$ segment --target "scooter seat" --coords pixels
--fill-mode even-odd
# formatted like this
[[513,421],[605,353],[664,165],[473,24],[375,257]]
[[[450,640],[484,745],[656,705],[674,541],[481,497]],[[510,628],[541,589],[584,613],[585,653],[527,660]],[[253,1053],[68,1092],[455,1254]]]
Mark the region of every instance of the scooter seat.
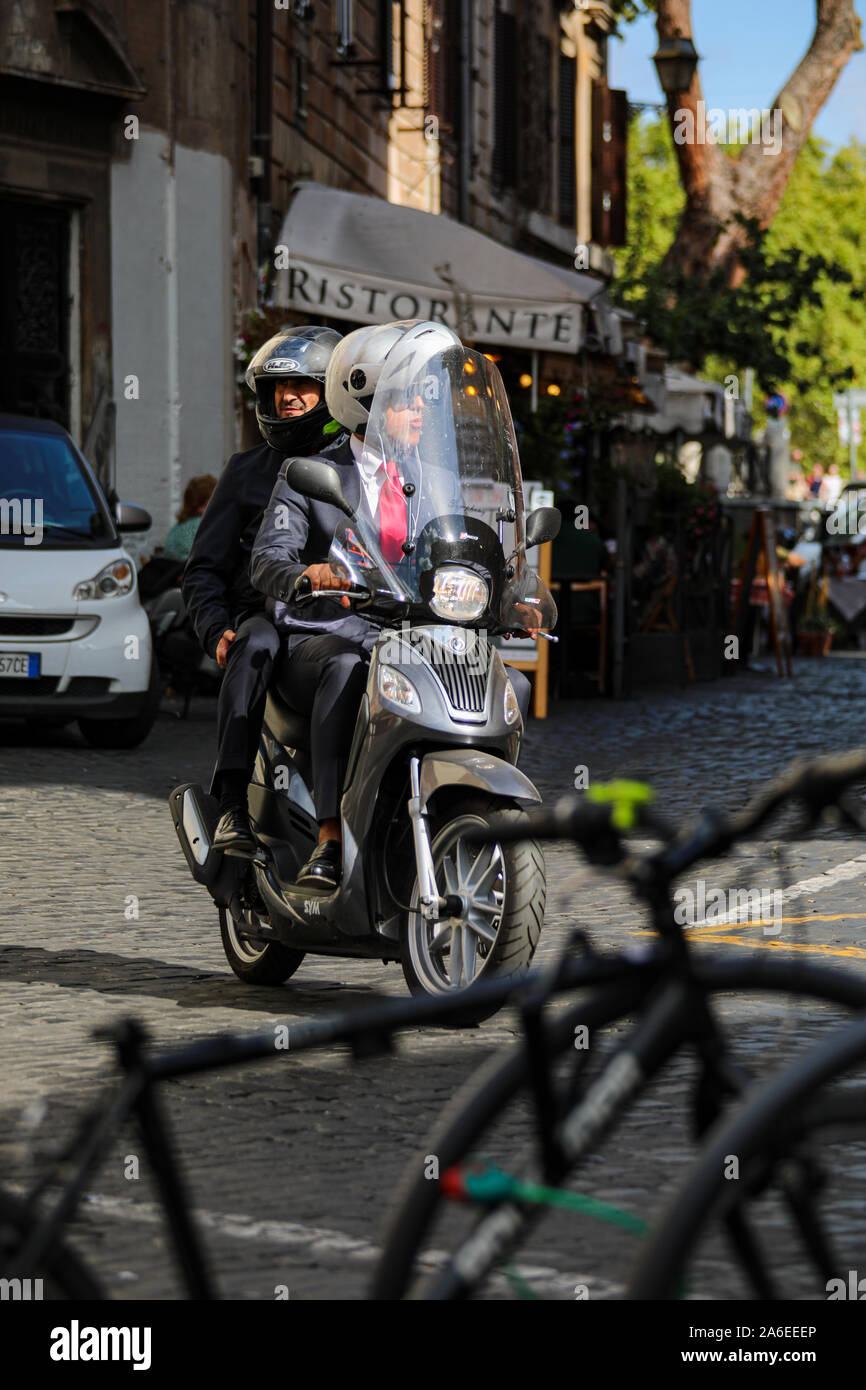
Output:
[[308,718],[290,709],[277,689],[272,686],[268,691],[264,719],[268,727],[278,741],[285,747],[299,749],[308,749],[310,741],[310,722]]

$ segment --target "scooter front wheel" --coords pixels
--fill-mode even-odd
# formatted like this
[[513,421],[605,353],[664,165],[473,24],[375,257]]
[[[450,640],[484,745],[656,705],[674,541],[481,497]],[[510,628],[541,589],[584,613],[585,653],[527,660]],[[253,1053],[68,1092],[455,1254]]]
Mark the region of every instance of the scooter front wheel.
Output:
[[[421,914],[419,886],[415,880],[403,928],[401,954],[404,975],[412,993],[437,995],[458,992],[480,981],[520,973],[528,968],[537,945],[543,920],[546,887],[544,859],[539,845],[531,839],[510,844],[479,845],[468,840],[468,833],[493,814],[521,813],[515,803],[493,798],[464,798],[437,830],[431,845],[439,893],[461,896],[464,908],[459,917],[429,921]],[[495,1006],[477,1017],[477,1022],[495,1012]]]
[[219,913],[221,939],[228,962],[236,975],[246,983],[260,985],[279,985],[295,973],[303,961],[305,953],[276,942],[258,942],[240,933],[230,912],[220,906]]

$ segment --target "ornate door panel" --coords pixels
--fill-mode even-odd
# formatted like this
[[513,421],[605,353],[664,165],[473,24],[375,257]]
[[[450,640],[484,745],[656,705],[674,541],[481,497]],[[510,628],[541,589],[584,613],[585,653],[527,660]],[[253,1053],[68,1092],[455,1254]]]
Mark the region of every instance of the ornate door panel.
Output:
[[0,411],[50,418],[68,428],[68,288],[69,218],[68,211],[22,200],[0,199]]

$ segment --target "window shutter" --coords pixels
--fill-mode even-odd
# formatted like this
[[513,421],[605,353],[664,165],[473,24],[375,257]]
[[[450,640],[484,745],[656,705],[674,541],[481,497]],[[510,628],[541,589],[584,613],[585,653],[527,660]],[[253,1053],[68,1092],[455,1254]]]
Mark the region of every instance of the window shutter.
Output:
[[626,239],[626,156],[628,113],[627,93],[623,91],[612,90],[602,83],[595,83],[592,94],[592,239],[603,246],[622,246]]
[[430,31],[426,48],[427,62],[426,102],[429,112],[438,116],[443,128],[452,133],[455,127],[458,109],[459,87],[459,8],[452,0],[433,0],[430,6]]
[[514,187],[516,180],[516,115],[517,103],[515,49],[516,27],[515,16],[496,10],[494,27],[494,134],[492,158],[492,176],[494,184],[500,188]]
[[559,59],[559,117],[558,164],[558,218],[560,223],[574,228],[576,220],[575,193],[576,186],[575,171],[575,84],[576,60],[560,52]]

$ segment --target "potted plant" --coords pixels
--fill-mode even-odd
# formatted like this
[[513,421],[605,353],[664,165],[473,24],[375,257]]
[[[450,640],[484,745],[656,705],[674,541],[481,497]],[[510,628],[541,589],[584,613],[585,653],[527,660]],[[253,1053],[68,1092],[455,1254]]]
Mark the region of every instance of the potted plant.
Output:
[[827,655],[832,647],[834,631],[833,625],[826,612],[818,612],[805,617],[797,632],[797,646],[800,655],[818,657]]

